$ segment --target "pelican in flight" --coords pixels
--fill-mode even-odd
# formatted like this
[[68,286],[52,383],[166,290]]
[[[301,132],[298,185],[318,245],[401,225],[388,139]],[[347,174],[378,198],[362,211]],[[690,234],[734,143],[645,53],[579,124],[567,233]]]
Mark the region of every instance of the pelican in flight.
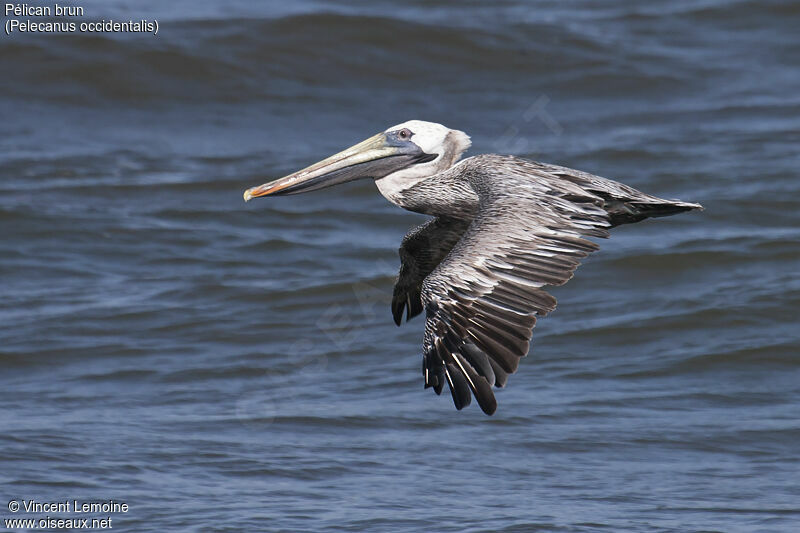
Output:
[[484,413],[493,415],[497,406],[492,387],[503,387],[529,349],[532,330],[537,320],[555,309],[557,300],[544,289],[568,282],[582,259],[599,248],[586,237],[607,238],[612,227],[703,208],[698,204],[655,197],[618,182],[568,168],[509,156],[488,154],[459,159],[472,143],[465,133],[436,123],[412,120],[390,128],[354,146],[295,173],[244,191],[245,202],[258,197],[303,193],[362,178],[372,178],[381,194],[397,206],[434,217],[405,235],[399,250],[401,264],[391,306],[394,321],[400,326],[404,312],[407,320],[425,311],[422,370],[426,389],[432,387],[438,396],[446,383],[458,410],[470,404],[473,394]]

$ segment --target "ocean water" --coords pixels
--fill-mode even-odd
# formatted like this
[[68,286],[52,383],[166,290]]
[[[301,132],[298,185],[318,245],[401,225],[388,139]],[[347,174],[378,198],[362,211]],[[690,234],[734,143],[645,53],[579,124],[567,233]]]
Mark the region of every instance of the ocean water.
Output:
[[[680,1],[659,5],[624,2],[386,2],[117,2],[84,1],[85,20],[159,20],[159,34],[0,34],[0,518],[112,518],[115,531],[800,531],[800,103],[800,7],[791,1]],[[242,203],[242,190],[307,165],[394,124],[413,118],[435,121],[471,134],[474,153],[508,153],[586,170],[661,196],[703,203],[705,211],[617,228],[567,285],[553,290],[560,307],[537,325],[531,352],[498,395],[498,413],[488,418],[474,405],[458,413],[449,398],[423,389],[420,373],[422,317],[396,328],[389,308],[401,237],[426,218],[391,206],[368,181],[286,198]],[[85,514],[11,511],[9,502],[127,502],[128,511]]]

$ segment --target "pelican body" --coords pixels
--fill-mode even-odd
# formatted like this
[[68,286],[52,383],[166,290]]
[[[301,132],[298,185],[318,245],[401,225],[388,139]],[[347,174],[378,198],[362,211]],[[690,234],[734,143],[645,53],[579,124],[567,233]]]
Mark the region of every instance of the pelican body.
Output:
[[583,258],[599,248],[589,237],[608,238],[611,227],[703,208],[699,204],[658,198],[623,184],[580,171],[510,156],[487,154],[460,159],[471,143],[466,133],[431,122],[413,120],[392,127],[348,149],[297,172],[246,191],[243,199],[302,193],[361,178],[373,179],[382,195],[397,206],[435,217],[406,234],[399,250],[401,262],[391,308],[396,325],[426,311],[422,369],[425,385],[440,394],[446,382],[457,410],[469,405],[473,395],[484,413],[492,415],[498,407],[492,387],[503,387],[528,350],[535,321],[555,309],[556,301],[544,288],[566,284]]

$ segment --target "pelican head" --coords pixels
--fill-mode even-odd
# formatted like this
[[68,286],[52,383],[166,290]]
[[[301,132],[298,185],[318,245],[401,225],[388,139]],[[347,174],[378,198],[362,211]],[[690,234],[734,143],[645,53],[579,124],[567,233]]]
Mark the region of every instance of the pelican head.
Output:
[[463,132],[447,128],[441,124],[416,120],[412,120],[389,128],[383,132],[373,136],[360,143],[301,170],[279,179],[249,189],[244,192],[245,202],[257,197],[285,195],[311,191],[362,178],[374,178],[381,192],[389,199],[392,191],[401,190],[451,167],[470,145],[469,137]]

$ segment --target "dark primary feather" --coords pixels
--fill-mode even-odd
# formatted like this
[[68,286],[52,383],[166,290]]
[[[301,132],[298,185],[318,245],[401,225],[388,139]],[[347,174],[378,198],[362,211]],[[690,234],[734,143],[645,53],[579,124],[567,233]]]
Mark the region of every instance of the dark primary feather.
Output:
[[410,205],[438,205],[431,195],[457,180],[460,197],[459,218],[432,211],[438,217],[408,233],[399,249],[402,263],[391,308],[399,326],[404,308],[408,319],[426,309],[426,324],[423,342],[423,373],[426,387],[433,387],[438,395],[447,381],[457,410],[468,405],[473,394],[484,412],[492,415],[497,405],[491,386],[502,387],[528,351],[532,331],[537,319],[555,309],[556,301],[543,287],[562,285],[570,279],[581,260],[599,247],[585,237],[608,237],[608,229],[619,224],[701,208],[697,204],[659,199],[616,182],[570,169],[509,157],[489,155],[473,157],[405,191]]
[[401,266],[398,278],[394,288],[391,307],[395,323],[399,326],[402,321],[403,312],[406,311],[406,321],[422,312],[421,290],[423,281],[436,267],[458,241],[469,226],[470,220],[442,217],[437,217],[413,229],[404,237],[399,250]]

